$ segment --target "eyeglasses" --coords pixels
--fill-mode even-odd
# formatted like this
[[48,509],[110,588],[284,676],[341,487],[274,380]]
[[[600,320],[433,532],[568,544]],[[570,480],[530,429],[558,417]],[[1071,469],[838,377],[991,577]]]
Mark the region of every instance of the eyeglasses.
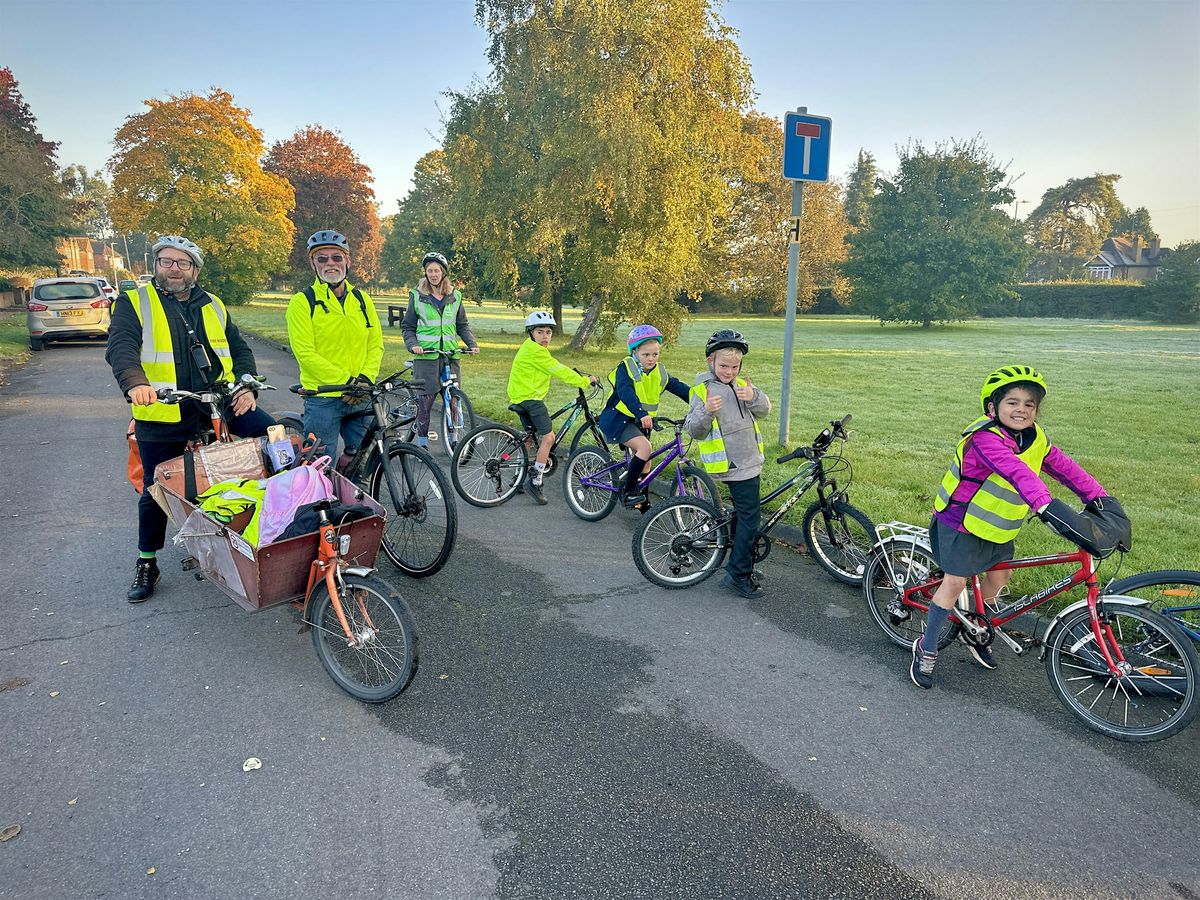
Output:
[[192,269],[195,265],[192,260],[184,259],[175,259],[158,257],[156,261],[162,268],[167,269],[176,268],[184,271]]
[[341,254],[331,254],[329,255],[316,255],[315,259],[318,264],[324,264],[330,262],[335,263],[341,263],[345,261],[345,257]]

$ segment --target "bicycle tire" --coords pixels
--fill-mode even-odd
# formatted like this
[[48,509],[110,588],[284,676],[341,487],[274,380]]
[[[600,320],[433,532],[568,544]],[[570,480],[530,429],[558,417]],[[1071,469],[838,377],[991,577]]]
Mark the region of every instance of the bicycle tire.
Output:
[[477,424],[473,406],[465,393],[460,388],[450,388],[452,403],[457,403],[459,412],[457,425],[447,421],[448,417],[444,407],[443,393],[438,393],[431,408],[430,421],[441,423],[442,438],[447,454],[452,454],[454,449],[465,435],[475,429]]
[[[442,569],[452,552],[457,532],[457,508],[446,475],[427,452],[411,444],[399,442],[390,445],[387,462],[380,461],[369,478],[369,492],[389,511],[382,538],[383,549],[390,560],[405,574],[415,578],[427,577]],[[392,467],[393,481],[406,496],[393,499],[383,469],[384,464]]]
[[[899,619],[889,611],[889,606],[899,599],[901,593],[893,583],[892,570],[896,572],[896,581],[906,587],[935,579],[942,574],[928,549],[909,538],[895,537],[886,539],[874,549],[867,563],[862,582],[863,596],[872,619],[894,644],[911,650],[914,641],[925,633],[926,613],[915,608],[906,606],[897,612],[907,611],[907,617]],[[938,640],[939,651],[950,645],[960,631],[960,625],[948,618]],[[923,591],[925,603],[931,602],[935,589],[931,587]]]
[[1195,641],[1200,642],[1200,609],[1183,609],[1167,612],[1168,608],[1200,605],[1200,571],[1188,570],[1157,570],[1126,577],[1115,582],[1106,589],[1105,594],[1128,596],[1146,600],[1150,603],[1151,608],[1168,616]]
[[818,500],[808,507],[803,520],[803,532],[811,557],[831,576],[842,583],[859,588],[863,583],[868,558],[875,540],[875,528],[868,515],[840,498],[833,503],[828,524],[822,513],[822,502]]
[[[717,484],[706,471],[699,467],[692,465],[684,465],[682,471],[684,486],[684,496],[693,496],[708,501],[720,512],[724,505]],[[670,492],[670,496],[677,497],[678,484],[676,480],[672,478]]]
[[[602,470],[612,465],[613,461],[608,451],[599,447],[584,445],[571,453],[565,468],[562,481],[565,502],[574,514],[585,521],[593,522],[601,520],[610,514],[616,505],[617,491],[583,484],[582,478],[593,478]],[[619,488],[616,480],[625,474],[618,468],[606,476],[607,483],[614,488]]]
[[694,497],[670,498],[652,507],[640,521],[632,538],[633,558],[640,573],[653,584],[669,589],[680,589],[700,583],[712,575],[722,563],[730,546],[728,523],[723,520],[717,508],[707,501]]
[[301,417],[288,414],[283,414],[274,416],[276,423],[284,426],[285,432],[289,438],[295,436],[306,439],[307,435],[304,434],[303,421]]
[[[312,627],[312,640],[317,657],[334,683],[352,697],[365,703],[380,703],[394,698],[411,683],[419,664],[418,635],[408,607],[399,592],[378,577],[344,574],[342,578],[342,607],[352,632],[361,639],[354,646],[347,640],[324,580],[315,586],[310,602],[309,623]],[[362,612],[369,614],[370,626]]]
[[1159,741],[1178,733],[1194,720],[1200,705],[1197,689],[1197,659],[1192,643],[1169,618],[1146,607],[1110,604],[1102,606],[1102,616],[1118,642],[1124,660],[1133,668],[1122,678],[1114,678],[1109,672],[1092,632],[1089,608],[1083,607],[1068,615],[1057,626],[1046,649],[1045,668],[1054,693],[1067,709],[1088,727],[1111,738],[1129,742]]
[[576,429],[572,436],[568,452],[568,459],[582,445],[584,441],[590,438],[593,444],[607,451],[609,449],[607,440],[598,426],[590,426],[586,421]]
[[485,508],[500,505],[512,497],[524,482],[530,465],[528,452],[525,446],[525,435],[507,426],[497,424],[480,426],[467,434],[455,449],[451,462],[451,479],[458,495],[472,505]]

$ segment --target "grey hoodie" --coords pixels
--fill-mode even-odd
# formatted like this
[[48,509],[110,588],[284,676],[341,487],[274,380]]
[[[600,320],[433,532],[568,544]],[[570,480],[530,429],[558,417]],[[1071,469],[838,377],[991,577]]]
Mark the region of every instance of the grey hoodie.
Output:
[[729,470],[723,473],[709,473],[717,481],[743,481],[759,476],[765,460],[758,448],[753,421],[768,416],[771,406],[768,397],[755,386],[752,400],[747,403],[737,399],[733,384],[725,384],[710,370],[696,375],[695,384],[705,383],[708,396],[721,396],[723,402],[722,407],[716,414],[704,410],[704,403],[697,394],[692,393],[690,409],[685,420],[685,429],[693,438],[703,439],[711,430],[715,414],[730,465]]

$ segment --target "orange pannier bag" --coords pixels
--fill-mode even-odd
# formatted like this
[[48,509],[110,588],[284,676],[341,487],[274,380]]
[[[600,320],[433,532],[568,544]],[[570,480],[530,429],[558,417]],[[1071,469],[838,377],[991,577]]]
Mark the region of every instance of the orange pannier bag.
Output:
[[129,454],[127,464],[127,478],[138,494],[142,494],[143,490],[143,466],[135,434],[135,421],[132,417],[129,422],[127,433],[127,440],[129,447]]

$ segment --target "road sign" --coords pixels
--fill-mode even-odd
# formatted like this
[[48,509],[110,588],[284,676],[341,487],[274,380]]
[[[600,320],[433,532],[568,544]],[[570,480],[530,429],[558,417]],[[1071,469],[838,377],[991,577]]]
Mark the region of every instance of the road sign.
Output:
[[801,217],[795,216],[789,219],[788,236],[790,244],[800,243],[800,229]]
[[785,115],[784,130],[783,176],[787,180],[827,182],[830,174],[831,118],[811,115],[801,112],[790,112]]

